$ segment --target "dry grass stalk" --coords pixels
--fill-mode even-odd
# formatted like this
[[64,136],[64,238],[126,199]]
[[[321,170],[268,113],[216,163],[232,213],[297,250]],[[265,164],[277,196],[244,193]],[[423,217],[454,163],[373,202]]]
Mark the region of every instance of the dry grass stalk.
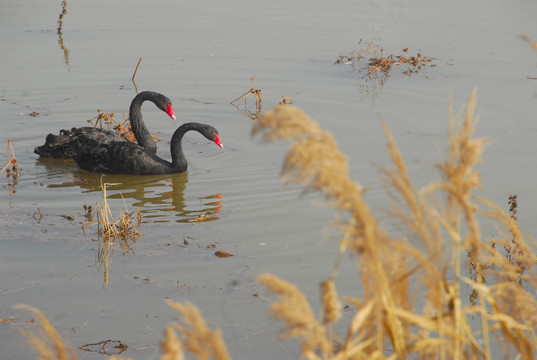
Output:
[[[181,342],[184,349],[190,352],[198,358],[203,360],[207,359],[224,360],[230,359],[227,349],[220,330],[212,330],[208,328],[198,308],[193,304],[188,302],[183,305],[179,303],[171,301],[166,302],[183,316],[186,326],[178,323],[171,324],[179,331],[183,338]],[[166,344],[166,348],[172,346],[179,350],[179,345],[175,344],[171,345]],[[174,342],[179,340],[175,337],[169,337]],[[170,336],[168,329],[167,336]]]
[[[100,266],[104,265],[104,283],[108,286],[109,276],[109,270],[112,259],[115,246],[119,243],[121,250],[123,254],[128,253],[131,249],[131,243],[136,241],[140,234],[137,229],[141,222],[141,213],[139,208],[136,216],[133,212],[128,212],[125,204],[125,209],[120,215],[119,219],[115,220],[109,205],[107,198],[107,186],[119,185],[114,183],[103,183],[101,177],[101,185],[103,201],[102,205],[97,203],[96,209],[98,230],[98,248],[97,260]],[[89,224],[86,221],[84,228]],[[133,224],[137,221],[137,225]]]
[[6,176],[9,180],[7,187],[7,193],[12,194],[16,193],[16,187],[18,183],[18,179],[21,174],[15,155],[12,141],[10,138],[8,141],[8,161],[6,165],[0,170],[0,174],[6,171]]
[[[340,153],[333,137],[297,108],[290,106],[278,106],[265,114],[253,127],[253,134],[261,133],[264,140],[294,139],[283,166],[282,179],[304,185],[305,191],[321,191],[337,210],[349,213],[351,218],[344,231],[339,253],[350,251],[357,256],[364,289],[364,299],[345,299],[359,306],[343,344],[335,350],[331,335],[322,324],[312,316],[302,315],[302,322],[296,319],[297,306],[306,307],[307,301],[297,288],[273,276],[264,275],[258,280],[280,296],[280,301],[268,309],[286,323],[285,335],[296,337],[301,341],[304,356],[309,359],[386,358],[395,357],[404,358],[414,353],[419,358],[491,358],[490,332],[497,334],[506,352],[511,345],[523,359],[533,358],[537,311],[535,261],[537,257],[520,233],[516,221],[497,206],[473,196],[473,192],[481,186],[480,175],[474,167],[479,162],[488,140],[473,138],[477,121],[475,114],[475,91],[471,96],[461,126],[455,125],[455,118],[450,110],[449,152],[447,160],[439,165],[443,178],[439,181],[416,191],[410,181],[403,158],[389,130],[384,126],[394,170],[383,169],[384,176],[393,189],[393,212],[408,229],[408,238],[394,239],[378,223],[364,199],[362,187],[349,178],[346,158]],[[517,250],[511,252],[512,261],[495,251],[483,240],[478,220],[479,216],[487,216],[506,228],[512,237],[495,238],[495,242],[516,244]],[[480,269],[496,276],[497,282],[489,286],[461,275],[463,258],[466,254],[477,264],[488,264]],[[479,306],[466,305],[461,296],[462,283],[472,286],[479,295]],[[517,298],[509,298],[506,288],[512,289],[516,277],[524,280],[533,291],[518,287],[510,292]],[[481,318],[481,329],[473,330],[469,320],[476,315]],[[418,294],[423,299],[419,307],[413,300]],[[337,276],[337,261],[333,276]],[[489,210],[480,210],[484,204]]]
[[279,295],[281,301],[270,305],[269,310],[273,316],[284,321],[287,326],[282,334],[282,338],[289,338],[293,337],[298,339],[302,346],[303,355],[310,359],[316,359],[316,352],[320,352],[326,354],[331,352],[331,344],[326,337],[327,330],[324,324],[317,321],[311,308],[304,295],[292,284],[281,279],[271,274],[263,274],[257,276],[257,281],[261,283],[268,288],[269,292]]
[[[18,167],[17,162],[14,151],[13,144],[11,139],[8,139],[8,161],[6,165],[0,171],[0,173],[6,171],[6,175],[8,178],[11,177],[15,180],[19,177],[21,173]],[[11,169],[10,167],[11,164]]]
[[137,215],[134,217],[134,212],[130,213],[126,210],[122,212],[118,220],[114,220],[107,198],[107,186],[120,185],[117,183],[103,183],[101,178],[101,183],[103,202],[102,206],[97,203],[97,210],[99,230],[100,237],[104,242],[109,243],[111,239],[116,239],[120,241],[123,252],[126,252],[130,250],[129,240],[134,241],[141,235],[133,223],[136,220],[139,227],[141,220],[141,213],[138,209]]
[[31,311],[37,316],[41,324],[37,335],[25,329],[18,329],[27,340],[29,344],[38,354],[38,359],[43,360],[74,360],[78,358],[73,347],[65,342],[48,320],[39,310],[29,305],[19,304],[15,308]]

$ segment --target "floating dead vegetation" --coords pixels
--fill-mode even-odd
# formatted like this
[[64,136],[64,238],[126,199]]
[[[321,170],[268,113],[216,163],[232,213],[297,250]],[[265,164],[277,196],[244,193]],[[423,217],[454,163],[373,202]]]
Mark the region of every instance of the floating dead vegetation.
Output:
[[220,219],[218,210],[212,210],[208,211],[204,211],[203,213],[197,215],[193,218],[189,218],[187,222],[194,223],[199,223],[218,220]]
[[360,92],[362,97],[369,98],[373,107],[378,95],[395,68],[398,74],[409,76],[415,74],[427,75],[422,69],[431,68],[437,66],[432,62],[436,59],[423,56],[419,51],[416,55],[410,55],[408,48],[401,49],[401,54],[397,55],[392,53],[386,54],[379,38],[373,37],[369,39],[360,39],[359,44],[359,49],[351,52],[350,54],[340,54],[335,61],[335,64],[342,65],[347,65],[351,67],[351,74],[358,73],[365,79],[365,83],[360,84]]
[[[402,49],[402,54],[398,55],[390,54],[386,56],[383,48],[375,48],[369,42],[366,48],[358,51],[354,51],[348,55],[344,55],[340,54],[334,64],[352,65],[353,71],[365,72],[370,79],[379,72],[386,76],[388,76],[393,67],[400,68],[403,75],[409,75],[418,73],[425,66],[435,67],[436,65],[431,63],[435,58],[424,57],[419,51],[415,56],[410,55],[407,48]],[[407,65],[405,69],[401,69],[402,65]]]
[[224,251],[220,251],[220,250],[215,252],[215,256],[221,258],[225,258],[235,256],[232,254]]
[[104,340],[97,343],[89,344],[84,345],[79,347],[79,349],[90,352],[102,354],[107,355],[118,355],[122,353],[129,347],[120,340]]
[[[234,100],[229,103],[234,106],[246,116],[251,119],[255,121],[261,112],[262,108],[262,93],[261,89],[253,87]],[[255,107],[252,111],[251,105],[247,104],[247,99],[250,95],[254,95],[255,101]]]
[[8,179],[7,189],[7,193],[11,195],[12,194],[16,193],[16,186],[18,183],[18,179],[21,174],[15,155],[12,140],[8,139],[7,151],[8,155],[8,160],[6,165],[0,170],[0,174],[5,171]]
[[14,317],[10,317],[8,318],[1,318],[0,320],[0,324],[5,325],[11,324],[15,322],[16,318]]

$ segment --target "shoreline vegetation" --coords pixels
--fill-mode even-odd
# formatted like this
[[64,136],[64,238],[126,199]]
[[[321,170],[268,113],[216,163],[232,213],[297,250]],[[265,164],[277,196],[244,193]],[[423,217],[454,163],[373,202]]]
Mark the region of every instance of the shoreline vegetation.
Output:
[[[301,185],[305,192],[321,192],[336,212],[341,235],[333,271],[319,282],[323,309],[314,309],[297,286],[271,274],[259,274],[256,280],[264,286],[266,294],[275,294],[277,298],[267,310],[282,323],[281,339],[295,339],[301,346],[303,359],[491,359],[500,348],[505,358],[534,359],[536,355],[537,287],[535,242],[521,233],[516,220],[516,197],[510,198],[510,212],[473,193],[481,187],[480,173],[475,169],[487,144],[487,139],[474,138],[476,95],[473,91],[461,120],[449,111],[449,140],[446,158],[438,164],[439,178],[417,190],[409,179],[404,159],[388,127],[383,124],[392,165],[380,171],[392,198],[391,217],[383,220],[395,222],[401,230],[395,237],[374,215],[364,196],[365,189],[349,177],[347,158],[340,152],[333,136],[298,108],[288,104],[276,106],[253,123],[252,135],[261,137],[263,141],[292,140],[282,168],[282,181]],[[194,304],[166,301],[183,316],[181,322],[172,322],[166,327],[161,345],[161,360],[184,359],[186,352],[198,359],[231,359],[220,330],[211,330]],[[76,352],[62,338],[39,310],[26,305],[19,306],[35,313],[41,324],[37,331],[20,330],[41,359],[77,359]],[[363,295],[359,298],[339,295],[336,286],[342,256],[351,256],[356,261],[356,276]],[[497,234],[485,233],[480,225],[488,220],[497,225]],[[475,290],[473,299],[464,299],[463,286]],[[343,303],[351,311],[342,312]],[[342,318],[348,325],[337,324]],[[112,355],[111,360],[125,358]]]

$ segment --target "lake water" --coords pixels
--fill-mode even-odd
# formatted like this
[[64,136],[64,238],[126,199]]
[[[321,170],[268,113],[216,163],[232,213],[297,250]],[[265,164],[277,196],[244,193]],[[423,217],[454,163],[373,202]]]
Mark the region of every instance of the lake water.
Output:
[[[12,307],[21,302],[41,309],[66,339],[76,347],[108,339],[120,339],[130,347],[123,355],[138,359],[156,359],[163,328],[178,315],[165,304],[165,299],[195,302],[211,327],[220,327],[234,359],[298,359],[301,353],[294,342],[277,342],[279,324],[267,316],[268,299],[252,296],[262,290],[253,280],[258,273],[270,272],[295,283],[307,294],[313,306],[319,306],[318,283],[330,275],[338,249],[325,239],[335,232],[326,227],[334,215],[317,194],[301,195],[301,189],[280,184],[280,168],[288,143],[264,144],[250,137],[252,120],[229,103],[254,86],[262,90],[263,110],[269,109],[286,96],[334,135],[348,159],[353,178],[368,188],[367,197],[383,221],[389,202],[377,167],[390,165],[380,118],[388,125],[396,137],[416,185],[425,185],[439,176],[434,167],[446,149],[449,96],[457,110],[465,105],[473,88],[478,87],[479,135],[493,139],[479,168],[485,184],[481,194],[504,205],[510,193],[519,196],[519,223],[530,234],[536,234],[537,198],[535,187],[537,141],[537,53],[519,36],[526,35],[537,41],[537,2],[532,0],[431,2],[418,0],[389,2],[351,1],[184,1],[156,0],[151,2],[113,1],[68,1],[60,35],[57,27],[63,4],[58,0],[22,0],[0,4],[0,125],[0,160],[7,162],[7,142],[12,139],[21,174],[16,184],[2,175],[0,203],[0,319],[15,316],[15,324],[0,326],[0,354],[11,359],[28,359],[32,353],[14,326],[25,326],[31,315]],[[75,126],[84,126],[100,109],[122,120],[137,89],[158,91],[171,98],[178,121],[174,123],[150,103],[144,104],[143,113],[148,127],[160,139],[159,155],[169,159],[168,139],[181,122],[193,121],[211,124],[219,129],[223,150],[196,134],[188,134],[184,144],[190,166],[187,173],[170,176],[108,176],[103,181],[122,184],[108,189],[110,207],[117,217],[124,206],[130,211],[140,208],[144,218],[138,230],[143,234],[125,255],[116,248],[107,272],[108,284],[104,282],[104,267],[98,262],[97,226],[81,227],[85,220],[83,206],[102,202],[100,175],[82,171],[71,161],[39,159],[33,152],[48,133]],[[387,79],[372,79],[344,64],[333,64],[338,57],[359,50],[369,41],[384,49],[384,54],[402,54],[402,49],[434,59],[417,74],[407,75],[395,67]],[[339,293],[346,294],[356,292],[351,259],[343,267]],[[78,351],[81,359],[103,358],[100,354]],[[218,249],[236,256],[218,259],[214,254]],[[140,58],[135,87],[130,79]],[[194,222],[202,214],[210,221]],[[247,100],[251,110],[253,94]]]

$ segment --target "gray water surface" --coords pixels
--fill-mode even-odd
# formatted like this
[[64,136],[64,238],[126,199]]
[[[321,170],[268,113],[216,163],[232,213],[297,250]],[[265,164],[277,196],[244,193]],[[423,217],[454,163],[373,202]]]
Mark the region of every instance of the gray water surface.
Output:
[[[465,105],[473,88],[478,87],[479,135],[493,139],[479,168],[485,186],[481,194],[503,205],[511,193],[519,196],[519,223],[531,234],[537,230],[537,193],[534,189],[537,124],[537,53],[519,37],[523,34],[537,40],[536,1],[455,1],[438,3],[416,0],[401,2],[336,1],[169,1],[68,1],[60,35],[57,27],[63,4],[58,0],[23,0],[0,3],[0,159],[7,159],[7,141],[11,138],[22,174],[16,184],[2,175],[0,187],[0,318],[17,317],[14,324],[0,326],[0,354],[11,359],[27,359],[33,354],[14,327],[27,327],[30,314],[12,307],[21,302],[41,309],[67,341],[76,347],[108,339],[120,339],[130,347],[123,355],[138,359],[156,359],[163,328],[178,315],[166,305],[165,299],[195,302],[211,327],[220,327],[234,359],[298,359],[301,352],[294,342],[277,342],[279,324],[267,317],[269,300],[252,295],[261,291],[254,279],[258,273],[271,272],[300,286],[316,309],[319,302],[318,283],[330,275],[338,249],[326,238],[335,232],[327,227],[334,215],[317,194],[301,195],[301,189],[281,185],[279,174],[287,143],[266,145],[250,138],[252,120],[229,103],[252,87],[262,89],[263,109],[269,109],[286,96],[334,135],[348,159],[353,178],[368,188],[367,198],[384,221],[389,203],[377,166],[390,166],[380,119],[390,127],[400,146],[413,180],[421,186],[437,179],[435,166],[446,150],[449,95],[457,111]],[[84,207],[102,202],[101,175],[80,171],[73,161],[39,159],[33,152],[49,132],[86,124],[100,109],[122,120],[137,89],[158,91],[171,98],[178,121],[174,122],[150,103],[142,108],[148,128],[160,139],[159,154],[169,160],[168,139],[181,123],[194,120],[218,127],[225,148],[221,150],[197,134],[188,134],[184,145],[190,165],[188,173],[168,176],[107,176],[103,181],[122,184],[108,189],[110,207],[116,215],[126,206],[130,212],[139,207],[144,217],[139,229],[142,235],[125,255],[117,248],[108,269],[108,285],[98,258],[97,228],[90,225],[83,231]],[[417,74],[406,75],[395,67],[387,79],[370,79],[347,64],[334,65],[337,56],[361,49],[360,39],[375,43],[387,53],[401,54],[401,49],[435,59]],[[342,266],[339,294],[356,294],[353,262],[349,258]],[[81,359],[103,358],[100,354],[78,351]],[[236,255],[227,259],[214,257],[216,249]],[[131,78],[139,58],[143,58],[133,85]],[[207,215],[209,221],[194,222],[199,215]]]

